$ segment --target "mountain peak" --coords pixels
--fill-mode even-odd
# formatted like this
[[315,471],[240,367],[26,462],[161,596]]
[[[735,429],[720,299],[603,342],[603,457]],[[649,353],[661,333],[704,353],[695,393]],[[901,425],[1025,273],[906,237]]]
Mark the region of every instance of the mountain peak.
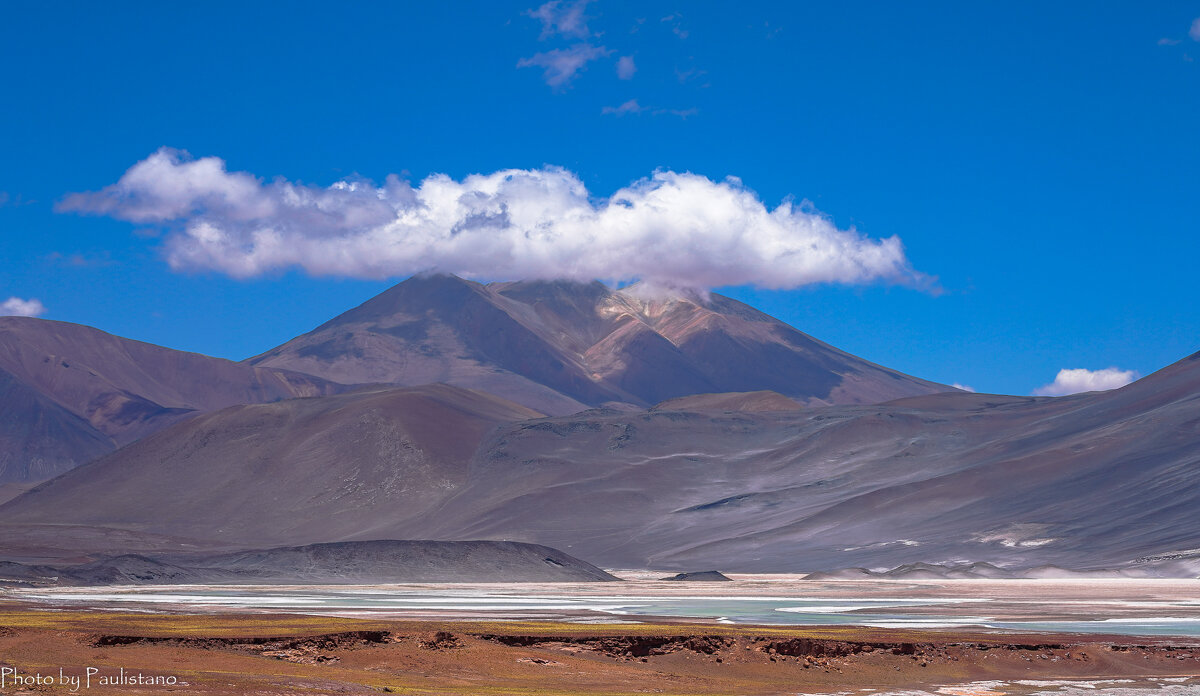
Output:
[[669,286],[639,281],[619,289],[616,293],[632,301],[650,305],[658,305],[682,302],[699,305],[705,304],[710,298],[710,294],[706,292],[699,292],[694,289]]
[[733,299],[694,290],[637,283],[615,290],[599,282],[532,280],[483,284],[445,274],[412,277],[318,328],[254,359],[251,363],[286,368],[348,384],[376,382],[409,385],[439,381],[492,392],[548,414],[565,414],[615,401],[645,407],[667,399],[699,393],[774,391],[804,404],[865,403],[949,390],[845,354]]

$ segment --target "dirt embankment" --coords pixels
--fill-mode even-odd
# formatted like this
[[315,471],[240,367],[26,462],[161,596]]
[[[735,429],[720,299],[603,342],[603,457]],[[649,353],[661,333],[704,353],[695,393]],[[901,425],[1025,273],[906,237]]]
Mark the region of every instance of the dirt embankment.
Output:
[[410,631],[360,630],[296,637],[183,637],[100,634],[88,641],[95,647],[167,646],[203,652],[226,651],[310,666],[362,661],[353,654],[374,649],[383,666],[389,653],[419,662],[426,653],[446,653],[471,663],[481,651],[490,659],[546,666],[563,665],[565,660],[587,660],[598,670],[604,661],[660,665],[685,663],[694,665],[693,675],[721,666],[734,666],[742,677],[781,677],[798,668],[829,674],[855,674],[855,684],[893,683],[894,679],[878,677],[887,670],[905,675],[899,682],[907,683],[916,669],[934,675],[1009,677],[1047,676],[1064,677],[1115,676],[1129,672],[1123,665],[1136,664],[1138,675],[1159,673],[1200,675],[1200,646],[1163,643],[1147,644],[1092,642],[977,641],[931,640],[917,642],[840,640],[799,636],[757,635],[750,629],[731,634],[677,633],[654,635],[561,635],[435,631],[427,633]]
[[[822,693],[856,688],[899,689],[960,684],[983,679],[1082,679],[1155,676],[1200,677],[1200,641],[1137,640],[1075,636],[1021,636],[834,628],[795,629],[674,624],[588,625],[535,622],[483,622],[360,621],[334,618],[257,615],[188,616],[89,614],[66,612],[0,613],[0,662],[27,674],[39,670],[81,672],[91,665],[107,675],[119,671],[175,676],[189,694],[409,693],[414,694],[622,694],[626,693],[735,694]],[[127,686],[109,693],[159,694],[162,688]]]

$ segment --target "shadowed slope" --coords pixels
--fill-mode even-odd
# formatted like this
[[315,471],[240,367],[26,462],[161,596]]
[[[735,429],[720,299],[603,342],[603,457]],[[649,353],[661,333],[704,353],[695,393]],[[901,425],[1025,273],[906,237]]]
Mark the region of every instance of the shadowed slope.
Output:
[[82,418],[68,411],[18,380],[6,371],[0,369],[0,482],[19,482],[44,480],[112,450],[112,441]]
[[402,389],[372,389],[335,396],[234,407],[192,418],[46,483],[10,502],[0,513],[0,524],[51,525],[80,525],[194,539],[243,547],[339,540],[353,534],[369,534],[374,529],[393,529],[405,521],[428,513],[465,481],[466,465],[481,439],[499,423],[541,415],[493,396],[442,384]]
[[34,480],[54,475],[195,413],[232,405],[331,393],[341,388],[320,378],[272,369],[253,368],[242,364],[117,337],[87,326],[23,317],[0,317],[0,396],[4,396],[5,417],[0,420],[0,482]]

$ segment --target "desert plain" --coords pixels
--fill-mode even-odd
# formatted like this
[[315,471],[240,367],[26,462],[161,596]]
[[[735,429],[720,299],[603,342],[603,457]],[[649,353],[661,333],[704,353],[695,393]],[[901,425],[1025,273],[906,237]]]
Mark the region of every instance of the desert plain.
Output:
[[[806,581],[783,575],[735,575],[729,583],[681,583],[656,580],[656,574],[620,571],[621,583],[418,584],[363,586],[199,586],[7,589],[0,599],[0,665],[20,675],[50,675],[67,683],[4,686],[3,694],[70,693],[72,676],[92,677],[92,693],[283,694],[873,694],[988,696],[1042,694],[1193,694],[1200,690],[1200,582],[1187,580]],[[774,610],[774,621],[750,621],[713,612],[757,603]],[[1066,622],[1092,629],[1069,632],[994,627]],[[1159,625],[1160,635],[1134,635],[1140,625]],[[807,611],[777,611],[797,602]],[[674,606],[674,615],[644,613]]]

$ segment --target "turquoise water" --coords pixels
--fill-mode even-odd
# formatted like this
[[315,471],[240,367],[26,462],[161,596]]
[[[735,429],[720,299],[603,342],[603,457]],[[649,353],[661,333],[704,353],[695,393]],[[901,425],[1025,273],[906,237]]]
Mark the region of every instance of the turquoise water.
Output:
[[[401,616],[456,615],[485,615],[498,618],[611,619],[637,620],[646,617],[689,618],[739,624],[820,625],[852,625],[894,628],[943,628],[977,626],[1000,630],[1200,637],[1198,601],[1153,602],[1154,615],[1127,619],[1005,621],[988,614],[989,600],[939,597],[917,599],[899,598],[841,598],[677,596],[530,594],[521,592],[447,589],[327,588],[257,588],[183,588],[141,588],[116,591],[47,591],[22,593],[22,598],[59,604],[208,610],[247,609],[339,614],[382,613]],[[1032,604],[1028,615],[1061,615],[1052,603]],[[1128,602],[1121,609],[1136,608],[1138,602]]]

